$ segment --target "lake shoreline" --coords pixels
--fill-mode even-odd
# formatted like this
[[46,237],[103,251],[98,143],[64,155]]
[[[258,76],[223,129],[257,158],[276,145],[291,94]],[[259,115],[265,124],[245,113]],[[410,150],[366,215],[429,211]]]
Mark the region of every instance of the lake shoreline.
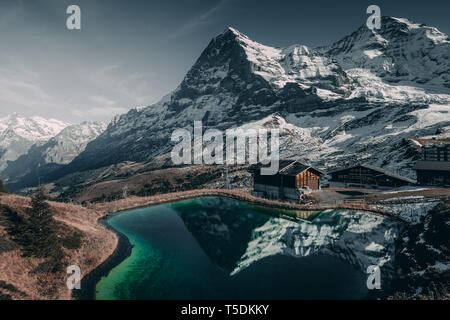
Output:
[[133,246],[125,235],[118,231],[108,224],[107,219],[114,215],[106,215],[99,219],[97,223],[103,226],[109,231],[114,233],[118,239],[116,247],[110,256],[98,266],[82,278],[81,283],[81,290],[72,290],[72,298],[76,300],[95,300],[96,286],[102,277],[107,276],[111,270],[131,255]]

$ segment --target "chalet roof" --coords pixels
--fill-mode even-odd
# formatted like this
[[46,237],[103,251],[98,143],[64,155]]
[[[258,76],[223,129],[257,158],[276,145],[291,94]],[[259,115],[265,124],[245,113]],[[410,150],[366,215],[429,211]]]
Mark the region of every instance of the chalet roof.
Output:
[[[297,160],[288,160],[282,159],[280,160],[279,161],[279,169],[278,174],[286,176],[295,176],[308,169],[311,169],[315,171],[320,174],[324,174],[325,173],[311,166],[304,164]],[[259,163],[250,167],[251,170],[258,170],[262,167],[268,166],[260,163]]]
[[426,161],[420,160],[422,161],[417,161],[414,167],[414,170],[426,170],[445,171],[450,171],[450,161]]
[[344,171],[355,168],[361,167],[375,171],[390,177],[396,179],[408,182],[409,183],[416,183],[416,181],[412,179],[404,177],[392,172],[382,168],[367,164],[361,164],[342,169],[336,170],[329,172],[329,174],[336,173],[343,171]]
[[448,140],[431,140],[431,142],[426,143],[428,144],[423,145],[424,148],[433,148],[446,149],[450,147],[450,139],[446,139]]
[[411,140],[413,140],[417,142],[421,145],[425,147],[431,146],[442,145],[450,145],[450,140],[449,138],[439,139],[433,139],[415,138],[411,138]]
[[279,174],[287,176],[300,174],[302,172],[306,170],[311,167],[297,161],[293,161],[292,163],[282,169],[280,165],[280,167]]
[[302,163],[298,161],[295,161],[290,165],[280,170],[279,172],[281,175],[290,176],[295,176],[306,170],[311,169],[322,175],[324,173],[316,168],[313,167]]

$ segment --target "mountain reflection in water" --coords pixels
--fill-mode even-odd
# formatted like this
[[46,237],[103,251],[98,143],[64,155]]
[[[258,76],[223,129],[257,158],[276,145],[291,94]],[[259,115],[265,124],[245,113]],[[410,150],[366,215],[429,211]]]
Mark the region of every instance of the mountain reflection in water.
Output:
[[227,199],[217,198],[204,198],[128,211],[109,218],[108,222],[113,228],[126,235],[134,246],[131,256],[124,260],[99,281],[96,288],[96,299],[362,299],[367,293],[365,269],[372,264],[382,265],[384,283],[388,281],[392,270],[392,262],[396,224],[382,217],[361,213],[334,211],[321,213],[311,222],[295,222],[267,215],[267,209],[261,210],[254,206]]

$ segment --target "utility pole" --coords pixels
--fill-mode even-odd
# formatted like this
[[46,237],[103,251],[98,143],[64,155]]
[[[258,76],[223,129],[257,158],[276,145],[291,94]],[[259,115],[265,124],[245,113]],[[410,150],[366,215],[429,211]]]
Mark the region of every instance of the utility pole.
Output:
[[228,166],[226,165],[225,164],[223,168],[224,172],[223,170],[224,183],[225,189],[229,189],[229,181],[228,170]]
[[361,189],[363,192],[363,201],[365,204],[366,200],[366,193],[363,186],[362,168],[362,166],[361,164],[359,168],[360,170],[360,181]]
[[127,194],[128,190],[128,185],[125,185],[122,189],[123,195],[123,199],[127,198],[128,192]]

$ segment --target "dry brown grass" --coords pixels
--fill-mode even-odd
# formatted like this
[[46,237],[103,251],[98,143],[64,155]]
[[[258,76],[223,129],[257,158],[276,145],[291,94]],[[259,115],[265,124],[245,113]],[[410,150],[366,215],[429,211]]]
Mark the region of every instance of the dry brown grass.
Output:
[[142,192],[146,186],[152,185],[152,189],[159,190],[164,190],[168,189],[174,190],[178,187],[190,182],[195,177],[204,174],[212,175],[219,170],[215,167],[209,166],[188,166],[190,167],[172,168],[154,170],[150,172],[136,174],[126,178],[109,180],[100,182],[81,188],[72,198],[78,202],[89,201],[100,198],[106,195],[121,195],[124,187],[127,186],[129,193],[135,193]]
[[[117,245],[117,238],[114,233],[109,231],[97,223],[98,219],[102,217],[102,213],[94,210],[75,205],[54,202],[50,202],[56,220],[83,232],[83,245],[77,250],[66,250],[67,255],[69,260],[67,262],[72,265],[78,265],[81,269],[83,275],[87,274],[108,258],[113,252]],[[34,258],[22,258],[20,249],[15,250],[0,253],[0,279],[15,286],[27,296],[13,295],[14,299],[71,299],[71,292],[66,286],[66,273],[56,274],[45,274],[41,273],[35,274],[29,273],[37,267],[42,260]],[[26,197],[22,197],[14,195],[0,195],[0,204],[5,205],[20,213],[30,206],[30,199]]]

